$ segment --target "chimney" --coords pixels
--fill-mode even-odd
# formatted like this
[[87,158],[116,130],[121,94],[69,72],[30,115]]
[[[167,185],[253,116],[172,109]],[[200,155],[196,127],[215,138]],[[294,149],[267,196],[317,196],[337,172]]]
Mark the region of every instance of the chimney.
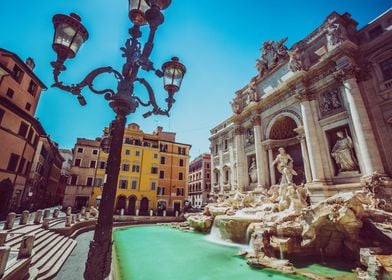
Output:
[[30,57],[29,56],[26,60],[26,62],[25,62],[28,67],[33,71],[35,67],[35,63],[33,59]]
[[156,134],[158,134],[162,132],[163,131],[163,127],[162,126],[158,126],[156,130]]

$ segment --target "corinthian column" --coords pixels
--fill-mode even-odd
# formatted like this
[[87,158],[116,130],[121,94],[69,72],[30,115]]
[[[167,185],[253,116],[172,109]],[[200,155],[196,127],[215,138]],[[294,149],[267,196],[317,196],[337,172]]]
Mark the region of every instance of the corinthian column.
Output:
[[323,172],[322,154],[320,149],[320,145],[319,140],[317,134],[316,126],[316,122],[311,106],[310,102],[314,102],[314,97],[306,88],[297,96],[300,101],[304,129],[306,140],[306,144],[308,152],[312,178],[313,178],[313,182],[321,182],[325,180],[324,171]]
[[268,146],[268,154],[270,170],[270,176],[271,186],[276,184],[275,168],[272,163],[273,163],[274,160],[272,148],[271,146]]
[[350,114],[358,143],[358,152],[362,163],[361,170],[364,176],[370,175],[376,171],[384,174],[384,170],[375,138],[372,129],[369,117],[358,86],[355,76],[355,68],[351,65],[347,65],[349,66],[342,69],[335,74],[335,77],[339,79],[343,84],[349,107]]
[[235,128],[235,140],[236,151],[237,173],[237,179],[238,189],[242,191],[245,189],[246,180],[246,176],[248,176],[247,166],[246,164],[245,157],[244,144],[243,137],[244,133],[244,129],[240,124],[236,123]]
[[301,147],[302,155],[303,159],[306,182],[306,183],[310,183],[312,182],[312,178],[310,164],[307,148],[303,127],[298,127],[298,128],[294,130],[298,133],[297,139],[299,139]]
[[263,149],[261,142],[261,119],[259,115],[255,115],[252,119],[252,124],[254,129],[255,151],[256,157],[257,173],[258,187],[266,187],[266,174],[265,170],[267,169],[267,162],[265,158],[265,152]]

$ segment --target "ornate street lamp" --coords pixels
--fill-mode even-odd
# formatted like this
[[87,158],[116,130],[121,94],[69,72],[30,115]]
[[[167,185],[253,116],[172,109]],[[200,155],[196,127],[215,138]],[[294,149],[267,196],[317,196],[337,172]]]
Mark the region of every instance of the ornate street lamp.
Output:
[[[88,104],[82,94],[82,89],[87,87],[96,94],[103,94],[110,106],[116,114],[116,119],[112,122],[110,132],[101,142],[102,148],[106,151],[110,151],[107,166],[107,179],[103,189],[100,211],[93,238],[91,242],[84,277],[86,279],[96,280],[105,279],[110,273],[112,249],[112,233],[113,213],[119,172],[121,160],[121,151],[127,114],[134,113],[139,105],[152,108],[142,116],[148,117],[154,114],[169,116],[169,112],[175,100],[174,95],[180,88],[186,69],[184,65],[179,62],[178,58],[174,58],[170,61],[163,64],[162,69],[155,69],[149,58],[153,48],[153,42],[157,28],[163,23],[164,17],[161,11],[170,5],[171,0],[129,0],[129,17],[134,25],[129,30],[130,37],[121,49],[122,55],[126,60],[120,72],[110,67],[103,67],[92,70],[79,84],[66,85],[58,79],[61,73],[66,70],[64,63],[67,59],[75,57],[80,47],[88,38],[88,32],[82,24],[79,16],[73,13],[69,16],[60,14],[53,17],[53,22],[55,29],[52,48],[57,54],[57,60],[51,63],[53,68],[54,82],[53,86],[76,95],[79,102],[83,106]],[[159,107],[156,101],[154,92],[151,85],[144,79],[137,76],[140,69],[147,71],[154,71],[157,76],[164,79],[164,89],[168,92],[168,96],[165,100],[168,108],[164,109]],[[118,82],[116,89],[94,89],[93,82],[96,77],[104,73],[112,73]],[[134,94],[134,82],[142,84],[148,92],[149,101],[143,101]],[[140,27],[148,24],[149,30],[149,36],[143,47],[139,41],[141,34]]]

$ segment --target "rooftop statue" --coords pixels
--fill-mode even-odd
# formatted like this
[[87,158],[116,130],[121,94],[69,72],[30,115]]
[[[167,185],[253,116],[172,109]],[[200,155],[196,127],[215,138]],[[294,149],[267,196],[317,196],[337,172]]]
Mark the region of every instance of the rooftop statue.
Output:
[[263,47],[261,49],[261,54],[260,58],[256,60],[256,67],[259,73],[259,77],[262,77],[268,72],[278,65],[281,61],[285,60],[288,56],[288,49],[284,44],[288,39],[287,37],[277,42],[271,40],[263,43]]

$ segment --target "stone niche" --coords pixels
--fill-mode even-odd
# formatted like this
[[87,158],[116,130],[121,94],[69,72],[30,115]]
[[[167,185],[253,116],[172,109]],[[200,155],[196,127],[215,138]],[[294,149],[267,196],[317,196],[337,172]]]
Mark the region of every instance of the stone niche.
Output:
[[254,190],[257,186],[258,181],[257,180],[257,169],[258,167],[256,163],[256,155],[254,154],[252,154],[247,156],[248,177],[249,185],[249,190]]
[[[350,129],[347,124],[326,131],[327,138],[329,150],[329,155],[333,169],[335,179],[336,177],[341,179],[353,177],[358,177],[360,174],[360,169],[357,156],[356,149]],[[352,166],[352,168],[344,168],[348,164],[343,163],[339,164],[339,155],[334,157],[333,154],[334,149],[341,150],[341,157],[347,158],[352,160],[356,166]],[[349,153],[347,149],[348,143],[351,138],[351,148]],[[340,145],[337,143],[339,140],[343,141]],[[338,136],[339,132],[342,132],[341,137]],[[346,151],[342,151],[341,148],[346,148]]]

